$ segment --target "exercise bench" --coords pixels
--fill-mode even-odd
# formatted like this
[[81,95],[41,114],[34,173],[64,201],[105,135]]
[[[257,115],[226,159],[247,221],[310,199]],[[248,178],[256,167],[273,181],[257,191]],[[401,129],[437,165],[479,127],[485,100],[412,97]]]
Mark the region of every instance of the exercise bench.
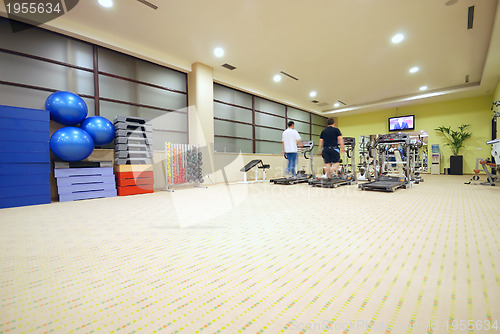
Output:
[[[256,160],[252,160],[248,163],[239,171],[244,172],[244,181],[241,183],[249,183],[265,181],[266,179],[266,170],[270,168],[270,164],[265,164],[259,159],[254,159]],[[248,181],[247,178],[247,172],[256,167],[257,165],[257,169],[255,169],[255,180],[253,181]],[[258,180],[258,172],[259,168],[263,170],[263,176],[262,180]]]

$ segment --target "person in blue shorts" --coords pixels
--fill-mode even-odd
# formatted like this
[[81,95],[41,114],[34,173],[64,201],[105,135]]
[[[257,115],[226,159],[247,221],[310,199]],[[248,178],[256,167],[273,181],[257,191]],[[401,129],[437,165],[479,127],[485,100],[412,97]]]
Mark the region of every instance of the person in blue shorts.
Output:
[[335,127],[335,121],[332,117],[327,120],[327,127],[321,132],[319,144],[318,149],[318,154],[321,154],[323,158],[325,164],[324,169],[326,172],[326,177],[329,178],[337,174],[338,169],[340,165],[340,154],[346,151],[345,150],[344,141],[340,130]]

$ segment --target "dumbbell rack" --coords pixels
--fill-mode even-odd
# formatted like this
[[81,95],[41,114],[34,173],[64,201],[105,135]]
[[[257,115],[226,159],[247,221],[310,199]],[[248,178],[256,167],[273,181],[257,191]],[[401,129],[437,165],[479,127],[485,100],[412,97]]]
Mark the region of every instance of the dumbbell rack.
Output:
[[165,173],[166,191],[174,191],[170,188],[175,185],[190,183],[197,187],[201,187],[201,185],[204,181],[202,174],[202,164],[203,166],[202,154],[199,149],[199,145],[181,144],[166,142],[165,145]]

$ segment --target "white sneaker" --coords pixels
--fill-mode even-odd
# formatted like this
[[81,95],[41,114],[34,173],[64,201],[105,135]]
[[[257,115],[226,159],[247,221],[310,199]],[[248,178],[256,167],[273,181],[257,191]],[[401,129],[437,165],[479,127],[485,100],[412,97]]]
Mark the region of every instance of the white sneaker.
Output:
[[321,179],[327,179],[328,178],[326,174],[322,175],[318,178]]

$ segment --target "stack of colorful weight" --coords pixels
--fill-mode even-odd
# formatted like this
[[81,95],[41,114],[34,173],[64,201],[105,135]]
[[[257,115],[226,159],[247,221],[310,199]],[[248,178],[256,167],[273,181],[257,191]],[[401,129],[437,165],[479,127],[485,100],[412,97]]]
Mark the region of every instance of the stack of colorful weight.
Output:
[[154,192],[152,137],[153,130],[150,120],[142,118],[129,116],[117,116],[114,121],[116,131],[115,144],[115,173],[118,196],[122,196]]

